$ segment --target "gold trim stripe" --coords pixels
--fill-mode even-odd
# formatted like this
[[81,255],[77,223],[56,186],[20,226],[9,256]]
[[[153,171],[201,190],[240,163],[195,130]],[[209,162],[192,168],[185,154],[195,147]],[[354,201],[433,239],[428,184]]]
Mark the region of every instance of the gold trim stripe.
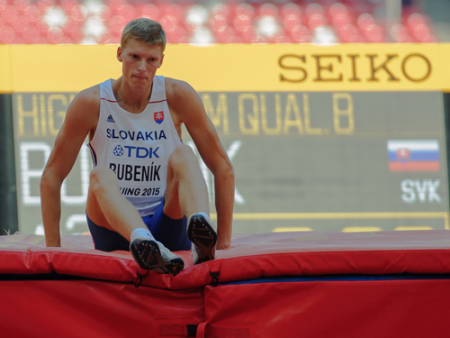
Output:
[[[233,220],[253,220],[251,221],[260,220],[314,220],[347,219],[443,219],[445,223],[445,229],[450,230],[449,223],[449,213],[445,212],[376,212],[354,213],[341,213],[233,213]],[[211,220],[217,220],[217,214],[211,214]]]

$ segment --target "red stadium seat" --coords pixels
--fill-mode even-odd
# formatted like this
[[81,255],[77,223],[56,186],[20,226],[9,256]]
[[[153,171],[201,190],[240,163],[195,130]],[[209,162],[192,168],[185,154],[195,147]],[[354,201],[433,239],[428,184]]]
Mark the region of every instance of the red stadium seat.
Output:
[[74,6],[76,6],[78,3],[78,1],[74,0],[61,0],[61,6],[64,10],[66,13],[70,13],[70,12]]
[[164,15],[160,20],[160,22],[162,26],[166,32],[170,32],[174,31],[177,26],[179,25],[179,21],[175,16],[171,15]]
[[346,6],[341,3],[336,3],[332,5],[331,5],[329,9],[329,13],[330,13],[332,17],[334,17],[342,15],[348,16],[348,10]]
[[167,15],[174,17],[177,21],[177,22],[181,22],[183,19],[184,13],[184,9],[179,5],[171,4],[173,5],[169,5],[164,8],[164,13]]
[[234,11],[236,17],[242,15],[246,16],[250,18],[253,18],[254,14],[254,9],[251,5],[244,3],[236,6]]
[[38,29],[37,31],[36,27],[29,25],[25,31],[22,34],[23,39],[26,44],[34,44],[36,40],[40,35]]
[[173,43],[176,44],[181,43],[186,36],[187,36],[187,32],[186,29],[180,26],[176,26],[172,31],[168,32],[167,36],[168,40],[169,43]]
[[371,14],[365,13],[358,16],[357,22],[358,26],[362,29],[365,30],[370,26],[375,24],[375,21]]
[[368,42],[377,43],[381,43],[386,41],[385,35],[383,30],[379,25],[373,24],[369,26],[367,26],[364,30],[364,34]]
[[316,13],[311,15],[310,15],[308,19],[308,26],[312,29],[314,29],[320,26],[324,26],[326,24],[326,20],[324,16],[322,14]]
[[38,6],[34,5],[28,5],[24,11],[24,15],[30,23],[31,22],[36,22],[42,17],[42,13]]
[[241,44],[245,43],[243,38],[242,37],[237,35],[233,35],[233,37],[232,35],[227,43],[234,44]]
[[136,13],[135,8],[128,4],[123,4],[123,5],[117,8],[117,14],[124,18],[125,21],[128,22],[136,18]]
[[289,32],[297,26],[301,24],[301,19],[298,15],[294,14],[290,14],[283,17],[282,24],[285,30],[289,31]]
[[299,43],[308,43],[312,41],[312,38],[310,34],[310,30],[306,27],[301,25],[299,25],[293,28],[291,32],[291,36],[293,41]]
[[83,39],[84,36],[82,32],[82,26],[79,22],[72,20],[74,19],[69,19],[64,27],[63,28],[64,35],[70,37],[73,43],[80,43]]
[[12,27],[16,32],[21,33],[25,32],[27,29],[29,25],[29,23],[26,17],[22,16],[18,16],[11,24]]
[[245,43],[252,43],[257,40],[257,34],[254,28],[255,27],[249,26],[245,29],[246,30],[240,31],[240,35]]
[[120,37],[114,36],[112,36],[110,37],[104,41],[102,41],[102,43],[107,44],[113,44],[117,45],[120,44]]
[[55,5],[55,0],[39,0],[37,3],[38,7],[43,11],[47,11],[46,10],[54,5]]
[[258,12],[260,16],[268,16],[277,17],[278,15],[278,8],[274,5],[269,3],[265,3],[267,4],[264,4],[260,7]]
[[10,5],[6,5],[2,12],[1,13],[1,17],[3,21],[7,23],[11,23],[16,19],[19,14],[17,9],[14,6]]
[[346,25],[339,26],[338,32],[341,42],[348,43],[354,43],[360,41],[361,39],[359,36],[358,30],[354,25],[350,24],[346,24]]
[[83,6],[79,5],[77,5],[73,7],[70,12],[70,16],[74,21],[81,22],[85,20],[87,15],[86,10]]
[[226,17],[220,14],[216,14],[210,18],[210,26],[213,32],[218,32],[223,30],[223,27],[227,27],[228,26]]
[[112,33],[115,34],[121,34],[121,33],[127,22],[126,21],[123,16],[118,15],[114,15],[108,22],[108,26]]
[[36,38],[34,44],[49,44],[49,40],[46,37],[40,36]]
[[30,3],[30,1],[28,0],[14,0],[13,4],[16,9],[20,11],[24,11]]
[[242,32],[252,25],[252,20],[250,16],[242,14],[240,14],[235,18],[233,23],[234,27],[238,32]]
[[398,43],[403,43],[412,42],[412,38],[408,35],[407,28],[400,24],[396,24],[391,27],[390,32],[389,32],[394,41]]
[[225,25],[223,26],[222,26],[212,30],[217,42],[220,43],[229,43],[229,40],[230,42],[232,36],[236,35],[236,34],[235,30],[231,27]]
[[60,44],[72,44],[74,43],[72,39],[70,37],[64,36],[63,36],[60,42]]
[[412,29],[413,29],[418,25],[422,24],[426,24],[426,20],[424,16],[418,13],[413,13],[408,17],[407,22],[408,26]]
[[416,38],[418,42],[424,42],[428,43],[432,42],[436,42],[436,39],[432,32],[432,30],[427,24],[423,23],[424,24],[418,24],[414,27],[413,31],[413,35],[415,39]]
[[240,36],[246,44],[247,43],[265,43],[270,42],[263,37],[257,34],[254,27],[253,26],[249,26],[248,28],[241,32],[240,31]]
[[351,19],[348,14],[341,13],[334,15],[332,18],[332,22],[334,26],[341,26],[352,23],[351,22]]
[[277,34],[273,37],[272,37],[270,41],[273,43],[292,43],[293,41],[290,37],[282,33],[278,34]]
[[324,16],[325,14],[324,9],[321,5],[316,3],[312,3],[307,6],[305,12],[308,18],[309,17],[316,14],[318,14]]
[[143,6],[141,10],[141,16],[143,16],[149,18],[153,20],[158,21],[160,17],[160,11],[158,7],[153,4],[147,4]]
[[431,33],[431,30],[426,24],[422,23],[423,24],[418,24],[414,26],[413,32],[414,36],[417,40],[422,41],[428,37]]
[[287,3],[289,4],[286,4],[282,7],[281,12],[282,16],[285,17],[291,15],[295,15],[299,17],[301,16],[301,10],[300,6],[297,5],[292,3]]
[[9,44],[13,42],[16,34],[12,28],[7,26],[2,26],[4,27],[0,27],[0,44]]
[[46,35],[49,29],[49,26],[42,20],[38,20],[35,24],[35,25],[37,29],[41,34]]
[[126,1],[122,0],[109,0],[108,3],[109,6],[114,13],[117,13],[120,7],[122,7],[125,3],[126,5]]
[[430,34],[426,36],[419,42],[428,43],[436,43],[437,41],[436,37],[432,34]]
[[217,4],[212,7],[210,11],[211,15],[211,17],[217,15],[219,15],[223,17],[227,20],[229,19],[230,15],[230,9],[228,5],[224,4]]
[[17,35],[16,35],[11,43],[12,44],[25,44],[25,42],[23,38]]

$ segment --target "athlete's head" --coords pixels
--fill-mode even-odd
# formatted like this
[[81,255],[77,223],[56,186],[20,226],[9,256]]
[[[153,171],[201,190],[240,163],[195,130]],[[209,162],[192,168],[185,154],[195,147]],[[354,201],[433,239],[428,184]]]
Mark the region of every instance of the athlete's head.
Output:
[[129,22],[125,27],[122,33],[121,42],[121,47],[124,48],[130,39],[134,39],[145,42],[150,45],[156,46],[160,46],[162,48],[162,52],[164,52],[166,44],[166,35],[161,25],[156,21],[144,18],[139,18]]
[[121,43],[117,50],[117,58],[122,64],[122,71],[123,79],[131,86],[135,89],[142,88],[149,88],[157,71],[161,67],[164,57],[164,52],[166,41],[166,36],[160,24],[150,19],[141,18],[132,21],[127,24],[123,31]]

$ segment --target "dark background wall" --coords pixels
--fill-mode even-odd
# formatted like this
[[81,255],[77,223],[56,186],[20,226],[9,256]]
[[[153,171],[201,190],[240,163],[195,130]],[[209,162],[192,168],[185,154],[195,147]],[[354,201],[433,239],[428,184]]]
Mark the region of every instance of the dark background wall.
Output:
[[0,235],[13,234],[18,230],[18,222],[17,209],[16,190],[15,167],[14,151],[12,105],[12,99],[11,94],[0,94],[0,181]]

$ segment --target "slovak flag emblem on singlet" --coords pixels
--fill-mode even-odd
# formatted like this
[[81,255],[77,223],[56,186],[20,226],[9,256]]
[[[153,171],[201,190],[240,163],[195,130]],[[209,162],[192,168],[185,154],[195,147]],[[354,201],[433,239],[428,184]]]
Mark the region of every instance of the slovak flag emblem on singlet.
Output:
[[155,112],[154,115],[154,119],[156,123],[161,124],[164,120],[164,112],[162,111],[158,112]]

